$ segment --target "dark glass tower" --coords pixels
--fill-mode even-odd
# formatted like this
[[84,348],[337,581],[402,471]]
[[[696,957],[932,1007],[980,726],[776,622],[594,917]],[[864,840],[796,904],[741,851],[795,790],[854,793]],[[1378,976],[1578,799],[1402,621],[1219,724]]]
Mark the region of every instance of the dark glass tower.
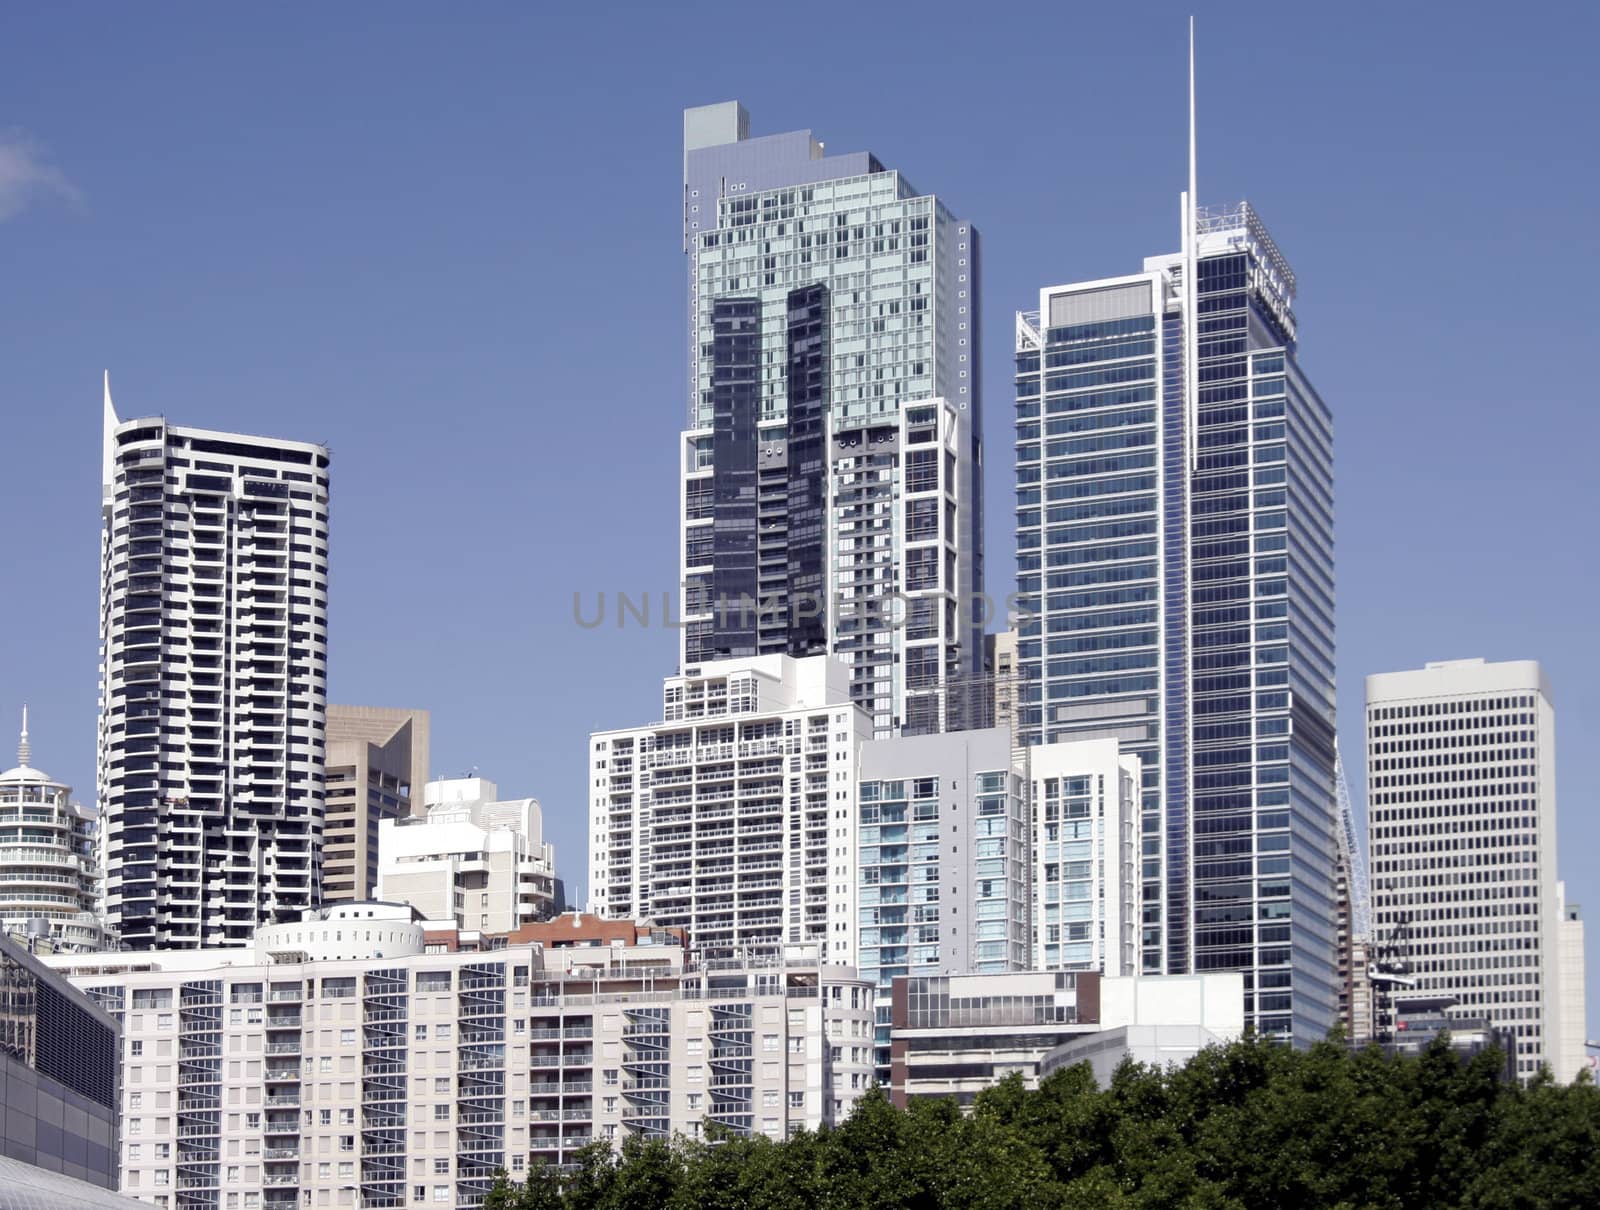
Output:
[[1021,702],[1018,732],[1025,743],[1112,736],[1142,760],[1142,970],[1156,974],[1238,969],[1246,973],[1247,1018],[1259,1031],[1309,1041],[1323,1036],[1336,1019],[1334,863],[1336,855],[1331,415],[1297,366],[1293,272],[1254,212],[1243,204],[1220,212],[1200,211],[1184,254],[1151,258],[1139,274],[1043,290],[1038,311],[1017,317],[1017,423]]

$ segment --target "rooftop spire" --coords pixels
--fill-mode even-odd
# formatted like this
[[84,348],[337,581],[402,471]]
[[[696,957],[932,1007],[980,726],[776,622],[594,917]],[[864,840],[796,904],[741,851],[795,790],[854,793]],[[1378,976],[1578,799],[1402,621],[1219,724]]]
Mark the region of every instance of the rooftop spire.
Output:
[[27,707],[25,703],[22,712],[22,725],[18,748],[18,767],[29,767],[31,752],[27,721]]
[[1195,214],[1195,208],[1198,204],[1197,193],[1197,148],[1195,88],[1195,18],[1191,15],[1189,23],[1189,118],[1188,141],[1188,187],[1192,219]]
[[1197,202],[1197,151],[1195,85],[1194,16],[1189,19],[1188,175],[1187,190],[1182,194],[1183,314],[1183,364],[1184,386],[1187,402],[1187,446],[1190,473],[1197,468],[1198,395],[1197,361],[1197,245],[1199,232]]

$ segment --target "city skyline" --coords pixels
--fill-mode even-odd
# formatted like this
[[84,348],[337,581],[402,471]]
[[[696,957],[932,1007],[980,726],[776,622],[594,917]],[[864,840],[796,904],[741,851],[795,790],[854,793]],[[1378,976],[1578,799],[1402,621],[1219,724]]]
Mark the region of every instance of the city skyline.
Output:
[[[1208,147],[1207,163],[1228,183],[1216,188],[1202,180],[1201,201],[1216,201],[1241,193],[1261,198],[1286,246],[1292,247],[1302,274],[1317,281],[1321,301],[1307,301],[1307,309],[1325,308],[1313,322],[1317,332],[1311,363],[1313,373],[1329,398],[1338,399],[1341,415],[1341,611],[1372,615],[1358,631],[1353,653],[1349,625],[1341,623],[1341,646],[1344,649],[1340,669],[1347,756],[1351,735],[1360,714],[1351,715],[1351,687],[1358,686],[1363,675],[1389,667],[1419,666],[1421,662],[1481,652],[1494,658],[1540,658],[1559,686],[1578,685],[1574,692],[1591,694],[1593,653],[1586,654],[1574,631],[1577,660],[1536,648],[1555,642],[1559,645],[1565,624],[1553,611],[1539,612],[1536,602],[1512,601],[1503,593],[1471,597],[1451,578],[1458,566],[1474,570],[1481,548],[1509,545],[1509,522],[1473,511],[1475,475],[1463,475],[1452,492],[1429,496],[1402,496],[1401,514],[1418,525],[1432,523],[1432,533],[1439,534],[1447,559],[1428,559],[1428,542],[1409,529],[1393,555],[1383,558],[1383,543],[1365,547],[1351,537],[1351,526],[1376,540],[1388,526],[1397,489],[1382,482],[1387,471],[1389,450],[1373,448],[1391,442],[1402,444],[1408,423],[1418,424],[1390,404],[1388,409],[1372,400],[1373,389],[1354,406],[1348,400],[1360,394],[1369,369],[1354,350],[1368,350],[1350,332],[1361,328],[1348,314],[1340,314],[1341,298],[1346,308],[1366,305],[1378,288],[1374,275],[1350,272],[1354,259],[1341,262],[1332,253],[1328,241],[1308,241],[1302,233],[1318,224],[1349,235],[1353,216],[1301,204],[1302,196],[1280,180],[1284,171],[1300,164],[1292,148],[1255,156],[1253,166],[1239,167],[1241,155],[1248,166],[1252,158],[1241,151],[1238,133],[1231,133],[1227,117],[1207,115],[1208,78],[1216,82],[1211,89],[1222,94],[1231,53],[1220,31],[1212,36],[1217,46],[1207,46],[1208,29],[1222,24],[1201,19],[1203,70],[1200,81],[1204,134]],[[550,598],[536,606],[532,622],[525,615],[473,609],[436,623],[437,608],[429,608],[430,599],[460,601],[452,592],[442,595],[418,592],[416,605],[397,608],[398,619],[369,626],[368,619],[380,616],[374,606],[380,589],[388,601],[393,581],[386,574],[379,585],[365,585],[360,577],[371,573],[349,570],[336,574],[332,590],[331,655],[332,697],[338,700],[412,701],[433,710],[440,723],[439,749],[445,770],[475,760],[498,771],[503,781],[520,793],[539,795],[553,814],[566,816],[565,827],[555,834],[567,874],[576,877],[584,814],[576,745],[558,727],[545,732],[551,736],[543,751],[524,752],[529,748],[526,736],[541,729],[518,721],[513,728],[497,726],[488,710],[478,710],[458,673],[446,671],[435,656],[419,669],[381,671],[371,665],[372,644],[391,640],[408,627],[439,636],[441,647],[454,648],[453,660],[472,669],[472,678],[481,681],[485,665],[469,631],[517,635],[525,632],[531,644],[541,625],[577,650],[579,663],[590,665],[589,676],[605,685],[604,690],[584,691],[576,703],[564,702],[562,713],[584,710],[567,731],[615,724],[618,701],[646,701],[656,679],[670,672],[672,634],[608,630],[598,640],[580,634],[566,621],[572,590],[632,588],[634,583],[600,583],[604,569],[579,558],[572,568],[594,578],[590,583],[553,585],[548,573],[530,587]],[[123,382],[120,366],[131,361],[136,366],[121,397],[136,400],[127,405],[128,414],[143,415],[163,410],[185,422],[217,430],[269,432],[283,437],[323,439],[317,428],[325,424],[346,439],[339,448],[355,456],[363,428],[370,431],[373,405],[349,408],[353,418],[366,417],[355,431],[342,428],[349,422],[329,411],[328,398],[360,385],[364,374],[330,363],[328,346],[312,342],[313,362],[327,376],[319,385],[315,368],[310,378],[286,379],[280,364],[300,360],[277,339],[273,362],[259,364],[258,381],[236,392],[223,406],[218,406],[224,361],[185,358],[185,369],[173,370],[173,341],[157,341],[155,328],[144,332],[141,339],[150,346],[136,354],[109,341],[104,355],[90,354],[94,364],[85,364],[84,349],[77,348],[77,378],[66,375],[64,359],[52,362],[50,374],[32,380],[47,390],[29,392],[27,397],[38,397],[45,413],[65,408],[70,397],[91,412],[94,377],[105,359]],[[1007,399],[1005,355],[995,357],[996,341],[1008,343],[1006,325],[994,323],[994,316],[1026,305],[1027,290],[1018,291],[1016,282],[1031,275],[1034,285],[1041,280],[1080,280],[1115,271],[1126,248],[1158,247],[1171,219],[1142,209],[1141,185],[1085,181],[1080,187],[1108,198],[1101,207],[1127,208],[1134,211],[1131,237],[1091,229],[1081,218],[1077,223],[1057,217],[1038,227],[1062,250],[1048,266],[1031,254],[1020,257],[1015,246],[1002,258],[998,270],[991,255],[989,272],[1006,274],[1008,284],[1004,288],[991,276],[985,283],[986,306],[989,309],[990,450],[1007,449],[1005,438],[994,440],[995,426],[1007,420],[1004,409],[993,406],[994,399]],[[884,119],[862,103],[862,114],[853,120],[827,106],[813,106],[808,96],[780,103],[731,82],[716,91],[724,95],[743,95],[765,119],[764,130],[809,124],[850,146],[873,146],[885,149],[894,144],[894,162],[911,165],[917,180],[951,184],[948,192],[959,200],[960,210],[986,231],[987,251],[993,253],[997,231],[1009,231],[1008,241],[1019,247],[1026,244],[1025,231],[1015,224],[1015,210],[981,205],[980,178],[985,175],[969,149],[943,148],[942,157],[929,157],[929,147],[915,142],[934,137],[915,114],[896,116],[892,132],[879,133]],[[1487,464],[1493,454],[1503,459],[1495,468],[1504,477],[1512,477],[1511,496],[1516,494],[1516,454],[1522,442],[1534,443],[1541,419],[1527,412],[1526,401],[1512,397],[1527,422],[1525,433],[1494,431],[1471,422],[1445,429],[1445,418],[1457,410],[1464,391],[1472,399],[1481,399],[1486,418],[1489,397],[1501,384],[1494,369],[1479,365],[1475,375],[1482,380],[1474,396],[1465,382],[1433,372],[1424,379],[1439,401],[1429,405],[1420,392],[1408,397],[1407,402],[1424,418],[1432,417],[1434,444],[1430,447],[1447,485],[1453,455],[1474,450]],[[637,415],[650,432],[620,436],[611,423],[596,431],[605,437],[608,452],[619,442],[628,455],[618,460],[624,476],[646,467],[652,478],[648,489],[618,496],[651,501],[661,497],[660,486],[670,490],[675,468],[664,465],[659,437],[664,429],[676,432],[680,411],[675,402],[679,392],[660,385],[681,379],[657,379],[648,393],[637,387],[650,381],[646,375],[626,391],[631,401],[629,415]],[[97,186],[84,156],[77,155],[71,135],[52,131],[46,113],[30,114],[18,123],[48,143],[63,172],[79,183],[90,205],[89,214],[77,217],[42,206],[24,211],[0,226],[0,241],[19,239],[19,233],[61,227],[68,233],[94,227],[102,199],[107,199],[106,188]],[[52,491],[36,493],[29,522],[18,527],[16,539],[24,543],[31,565],[55,568],[58,579],[66,582],[83,558],[84,532],[81,525],[69,527],[46,516],[51,513],[64,513],[53,504],[46,509],[43,500],[52,498]],[[28,652],[7,647],[7,679],[15,678],[17,703],[24,697],[56,716],[50,720],[58,750],[62,734],[78,734],[82,727],[81,691],[75,711],[66,693],[41,684],[41,667]],[[417,581],[427,586],[432,562],[433,581],[454,588],[464,578],[504,569],[491,563],[478,568],[477,559],[504,548],[506,535],[480,550],[471,537],[454,547],[442,544],[440,531],[432,531],[429,558],[417,560]],[[366,491],[339,497],[332,526],[336,566],[340,550],[358,550],[369,533],[380,537],[375,553],[397,553],[396,541],[387,536],[364,501]],[[628,511],[600,498],[604,491],[585,501],[594,514],[584,516],[583,524],[570,526],[580,540],[583,532],[625,535],[620,545],[631,557],[653,543],[632,529]],[[994,506],[1002,499],[1009,476],[1003,461],[989,468],[989,578],[991,584],[1006,582],[1007,510]],[[61,644],[55,634],[76,633],[81,641],[82,624],[69,628],[68,620],[52,624],[28,606],[18,629],[28,634],[31,645],[66,653],[71,644]],[[436,438],[426,437],[423,413],[413,412],[398,431],[415,436],[413,463],[454,471],[448,459],[441,459]],[[651,365],[669,366],[679,347],[669,311],[646,337],[653,351]],[[67,473],[83,456],[80,445],[35,438],[32,448],[44,450],[48,462],[63,469],[62,482],[83,482]],[[358,479],[363,489],[376,482],[375,469],[394,455],[405,452],[405,445],[394,434],[376,435],[372,451],[360,451],[372,478]],[[1567,757],[1569,775],[1562,780],[1570,818],[1593,795],[1593,775],[1579,774],[1573,758]],[[1400,578],[1400,584],[1429,579],[1413,588],[1415,605],[1409,616],[1396,608],[1393,597],[1377,593],[1379,584],[1386,590],[1393,587],[1389,580],[1415,561],[1419,568]],[[1569,730],[1563,750],[1570,754],[1581,749],[1588,714],[1581,695],[1574,709],[1563,711],[1563,726]],[[1457,348],[1458,355],[1473,347],[1472,319],[1458,319],[1448,336],[1429,332],[1439,348]],[[1150,117],[1124,126],[1138,131],[1130,140],[1158,148],[1173,133]],[[499,714],[515,714],[520,700],[513,676],[489,695],[488,707]],[[92,783],[84,774],[82,758],[63,752],[63,759],[52,759],[51,770],[81,787]],[[418,475],[410,480],[418,485],[418,498],[439,503],[441,518],[456,517],[444,494]],[[4,382],[7,399],[24,397],[13,393],[28,380],[20,374],[35,367],[37,356],[30,347],[22,370],[9,372]],[[576,557],[578,542],[565,547],[558,536],[553,547],[537,546],[548,554],[541,563],[564,570],[563,554]],[[1164,164],[1160,198],[1170,199],[1182,162],[1174,155]],[[1552,597],[1582,586],[1584,569],[1562,569]],[[529,661],[521,680],[536,685],[558,678],[551,667]],[[1590,899],[1579,871],[1564,871],[1574,900]],[[492,517],[499,496],[478,494],[473,516]],[[1526,485],[1562,489],[1561,475],[1551,476],[1544,467]],[[673,291],[675,280],[669,275],[648,289],[657,297]],[[566,481],[570,497],[572,481],[551,474],[543,459],[532,459],[536,471],[558,482]],[[652,502],[645,511],[655,533],[665,533],[665,519],[655,517],[656,507]],[[669,104],[664,113],[673,118],[681,104],[715,98],[680,95],[676,106]],[[646,208],[635,190],[627,212],[641,215]],[[651,167],[648,179],[664,182],[669,194],[673,171],[664,176]],[[1453,528],[1443,523],[1452,510],[1462,514],[1464,522]],[[491,461],[487,474],[511,470],[516,465]],[[1212,157],[1210,144],[1233,145],[1234,151]],[[602,657],[607,665],[606,676],[594,677],[592,665]],[[1407,245],[1427,251],[1427,237],[1408,238]],[[14,317],[24,334],[34,328],[19,311]],[[510,533],[526,541],[533,526],[521,525]],[[42,242],[48,248],[64,237],[46,231]],[[464,482],[472,483],[473,467],[458,468]],[[1536,559],[1540,547],[1524,548],[1521,557]],[[1439,610],[1459,610],[1441,619],[1457,624],[1440,626]],[[671,583],[672,572],[654,576],[652,582]],[[1353,586],[1348,571],[1354,558],[1359,569]],[[41,534],[49,537],[48,550],[34,545]],[[39,427],[40,436],[72,430]],[[615,683],[619,674],[629,683],[625,695]],[[1267,175],[1278,177],[1264,188],[1255,179]],[[480,420],[492,420],[494,404],[479,414]],[[1570,306],[1556,322],[1566,323],[1575,313]],[[64,511],[65,517],[84,517],[76,506]],[[525,501],[522,496],[508,496],[502,503],[513,504]],[[1575,412],[1570,420],[1592,424],[1587,418]],[[1396,616],[1414,619],[1402,630]],[[56,296],[46,291],[46,314]],[[630,317],[629,324],[637,330],[647,326]],[[663,277],[655,268],[638,276]],[[1285,224],[1298,229],[1292,237],[1285,234]],[[458,386],[450,381],[433,384],[448,389]],[[73,655],[63,655],[56,662],[72,663]],[[1385,363],[1382,368],[1394,374],[1396,364]],[[68,382],[75,384],[72,396],[63,389]],[[678,93],[697,91],[680,83]],[[1339,363],[1357,363],[1362,373]],[[97,315],[87,327],[106,322]],[[26,425],[38,424],[33,416],[23,418]],[[159,283],[168,291],[174,287],[163,278]],[[1586,839],[1579,819],[1578,840]],[[1512,457],[1507,461],[1502,451],[1511,447]],[[200,317],[189,314],[188,323],[200,322]],[[300,396],[294,405],[278,402]],[[8,508],[8,516],[28,515]],[[43,282],[43,278],[24,276],[23,280]],[[1446,272],[1441,260],[1431,267]],[[82,504],[81,490],[71,494]],[[1419,359],[1428,361],[1425,345]],[[1385,441],[1378,442],[1375,432],[1381,431]],[[1365,498],[1370,493],[1378,497],[1376,503]],[[1574,599],[1584,599],[1584,594],[1576,591]],[[571,678],[571,683],[581,683],[581,676]],[[309,332],[297,333],[303,342]]]

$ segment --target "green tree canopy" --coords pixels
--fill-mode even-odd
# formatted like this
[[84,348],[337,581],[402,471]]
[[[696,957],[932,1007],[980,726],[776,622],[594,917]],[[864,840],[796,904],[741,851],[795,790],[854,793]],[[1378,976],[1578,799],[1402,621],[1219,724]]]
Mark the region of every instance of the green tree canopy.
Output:
[[618,1152],[601,1142],[585,1148],[567,1173],[536,1167],[519,1186],[501,1175],[484,1202],[485,1210],[1174,1210],[1277,1210],[1281,1208],[1535,1210],[1600,1207],[1600,1090],[1587,1080],[1564,1088],[1543,1079],[1524,1087],[1502,1081],[1503,1057],[1492,1051],[1463,1063],[1442,1039],[1417,1058],[1392,1058],[1373,1048],[1352,1052],[1336,1038],[1303,1052],[1253,1038],[1206,1050],[1188,1064],[1163,1070],[1126,1061],[1103,1089],[1084,1065],[1056,1072],[1031,1091],[1014,1075],[983,1092],[966,1114],[952,1100],[919,1100],[899,1110],[880,1089],[868,1093],[839,1127],[777,1141],[710,1129],[706,1140],[629,1139]]

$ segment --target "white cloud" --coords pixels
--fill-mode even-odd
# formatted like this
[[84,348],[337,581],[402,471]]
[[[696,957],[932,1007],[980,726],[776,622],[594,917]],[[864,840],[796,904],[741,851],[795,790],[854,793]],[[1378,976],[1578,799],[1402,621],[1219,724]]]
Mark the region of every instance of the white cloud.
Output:
[[32,202],[49,198],[63,200],[74,206],[82,205],[82,194],[47,158],[39,148],[21,133],[13,131],[0,131],[0,222],[13,217]]

